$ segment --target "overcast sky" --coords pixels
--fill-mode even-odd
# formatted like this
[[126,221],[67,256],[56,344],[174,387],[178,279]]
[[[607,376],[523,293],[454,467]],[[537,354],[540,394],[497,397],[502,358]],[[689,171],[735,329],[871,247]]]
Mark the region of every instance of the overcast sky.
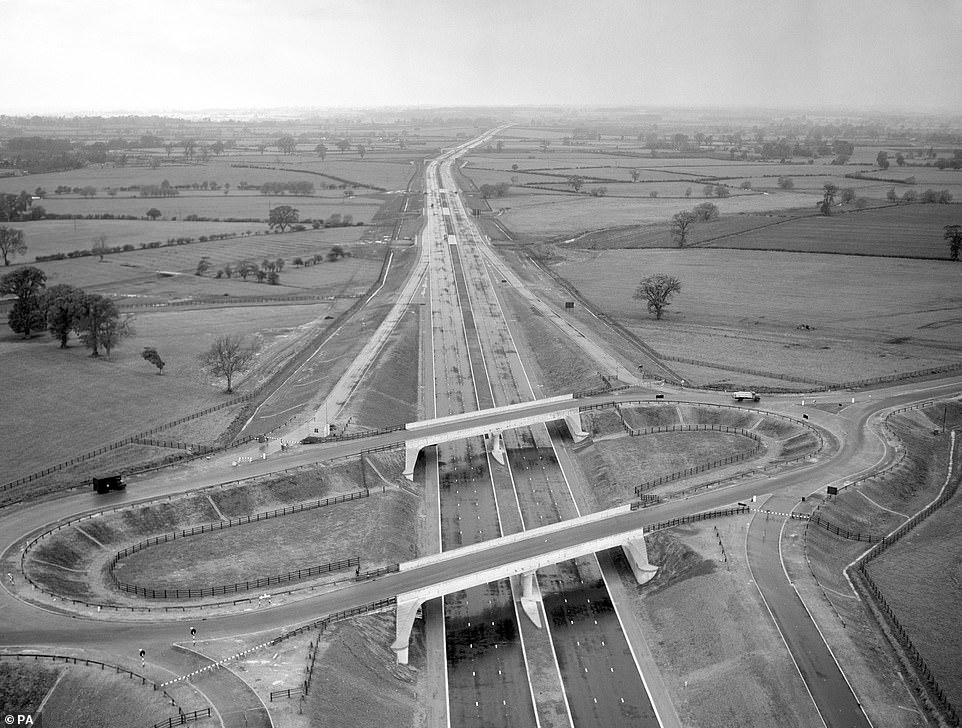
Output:
[[161,0],[0,0],[0,69],[0,113],[139,111],[184,111],[221,108],[313,106],[594,104],[800,107],[887,106],[907,110],[962,110],[962,1],[953,0]]

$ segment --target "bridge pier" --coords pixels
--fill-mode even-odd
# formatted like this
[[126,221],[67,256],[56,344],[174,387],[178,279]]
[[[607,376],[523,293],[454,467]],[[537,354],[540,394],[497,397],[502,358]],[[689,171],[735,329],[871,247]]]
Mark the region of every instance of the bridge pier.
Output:
[[650,563],[648,559],[647,550],[644,535],[627,540],[623,543],[622,548],[632,570],[638,584],[644,584],[651,580],[656,574],[658,567]]
[[537,584],[535,571],[523,572],[519,577],[521,592],[521,596],[519,601],[524,612],[538,629],[542,629],[542,625],[539,606],[541,599],[540,591]]
[[502,431],[498,430],[494,430],[485,438],[489,443],[489,452],[499,464],[505,465],[505,451]]

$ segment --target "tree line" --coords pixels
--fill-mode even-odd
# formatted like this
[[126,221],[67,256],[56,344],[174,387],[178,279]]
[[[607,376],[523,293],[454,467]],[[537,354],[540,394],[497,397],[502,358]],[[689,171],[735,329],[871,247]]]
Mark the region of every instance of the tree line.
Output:
[[134,335],[132,314],[122,315],[113,300],[99,294],[90,293],[69,284],[59,284],[46,289],[46,274],[38,268],[27,266],[0,277],[0,295],[12,295],[16,297],[8,316],[8,323],[12,330],[27,339],[45,330],[60,343],[60,348],[67,348],[70,335],[75,333],[91,352],[91,356],[98,357],[102,349],[109,359],[112,350],[125,338]]

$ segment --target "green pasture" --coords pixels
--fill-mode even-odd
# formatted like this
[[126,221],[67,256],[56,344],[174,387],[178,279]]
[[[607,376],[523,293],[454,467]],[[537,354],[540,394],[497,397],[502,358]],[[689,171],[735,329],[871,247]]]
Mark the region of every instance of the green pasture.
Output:
[[333,214],[352,215],[355,222],[369,223],[382,204],[382,200],[375,196],[359,195],[347,197],[343,193],[307,196],[281,195],[269,197],[256,192],[236,193],[232,190],[229,195],[214,193],[192,192],[169,198],[144,198],[137,196],[102,197],[86,199],[76,197],[52,198],[42,203],[48,213],[62,215],[101,215],[105,214],[144,217],[149,209],[155,208],[160,211],[163,219],[182,221],[189,215],[213,218],[257,219],[264,222],[244,223],[249,229],[266,229],[271,206],[288,205],[298,210],[300,219],[327,219]]
[[[362,228],[350,227],[292,233],[248,236],[184,245],[178,245],[110,254],[100,262],[96,256],[43,262],[32,264],[47,273],[47,286],[68,283],[84,288],[93,287],[125,296],[147,295],[154,299],[161,298],[159,290],[171,290],[171,298],[183,295],[185,291],[199,295],[223,294],[240,295],[276,295],[289,286],[318,290],[333,286],[331,293],[343,293],[343,282],[351,281],[354,286],[363,286],[377,275],[383,255],[383,245],[355,244]],[[270,286],[270,294],[266,293],[267,285],[257,283],[253,275],[245,281],[237,278],[214,278],[216,271],[225,265],[250,260],[259,264],[265,258],[283,258],[286,264],[281,274],[279,286]],[[334,245],[340,245],[353,254],[332,264],[325,262],[300,271],[293,265],[293,258],[327,254]],[[205,277],[192,275],[202,257],[209,258],[211,269]],[[168,273],[183,273],[187,279],[172,276]]]
[[[958,311],[958,266],[947,262],[760,251],[655,249],[565,253],[568,259],[554,269],[574,284],[594,304],[633,329],[659,352],[737,368],[784,373],[831,381],[866,378],[962,361],[962,319]],[[663,271],[680,278],[683,288],[661,321],[655,321],[632,295],[642,277]]]
[[243,234],[249,230],[261,230],[265,228],[264,224],[158,220],[153,222],[145,220],[83,220],[43,220],[12,224],[23,230],[28,249],[26,255],[13,258],[14,262],[32,262],[35,257],[81,250],[90,250],[94,245],[94,238],[105,235],[107,247],[133,245],[139,249],[141,244],[152,242],[166,243],[169,238],[192,237],[196,239],[202,235],[221,234]]
[[[910,205],[892,205],[878,209],[855,211],[829,216],[798,217],[784,223],[750,230],[737,235],[706,243],[710,246],[807,252],[831,252],[855,254],[936,258],[948,258],[949,247],[944,238],[943,226],[962,223],[962,211],[957,205],[914,204]],[[710,232],[695,229],[698,233],[710,236]],[[710,224],[716,226],[721,220]]]
[[[226,398],[223,381],[208,381],[197,359],[218,334],[260,335],[264,346],[252,373],[234,383],[239,393],[251,390],[250,381],[262,378],[265,368],[276,364],[277,357],[301,338],[325,323],[324,316],[337,313],[332,307],[344,302],[325,302],[311,305],[254,306],[192,310],[170,309],[138,311],[134,323],[137,334],[112,352],[111,360],[94,358],[74,339],[66,351],[46,335],[25,342],[4,328],[0,335],[0,363],[9,383],[0,392],[3,404],[0,422],[17,429],[22,437],[6,439],[0,446],[0,482],[6,482],[220,402]],[[139,355],[144,346],[155,346],[166,363],[162,376]]]

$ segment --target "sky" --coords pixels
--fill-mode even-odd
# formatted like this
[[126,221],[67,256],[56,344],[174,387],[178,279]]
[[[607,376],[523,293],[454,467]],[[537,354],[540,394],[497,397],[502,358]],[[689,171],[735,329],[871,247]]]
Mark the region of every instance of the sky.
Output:
[[380,0],[0,0],[0,69],[0,114],[159,112],[295,107],[594,105],[799,108],[890,108],[909,111],[962,111],[962,2],[955,0]]

